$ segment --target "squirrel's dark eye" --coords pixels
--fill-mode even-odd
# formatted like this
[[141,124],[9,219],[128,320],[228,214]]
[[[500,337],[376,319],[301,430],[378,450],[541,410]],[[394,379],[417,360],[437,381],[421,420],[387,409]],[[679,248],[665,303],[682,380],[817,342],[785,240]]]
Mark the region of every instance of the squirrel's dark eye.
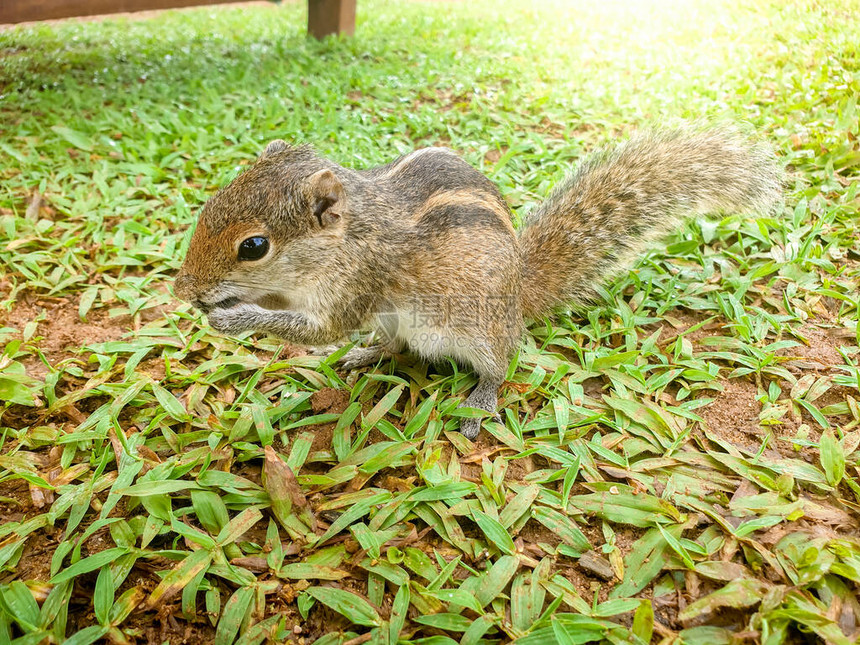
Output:
[[265,256],[269,249],[269,242],[267,238],[262,236],[253,236],[242,241],[238,250],[238,260],[243,261],[258,260]]

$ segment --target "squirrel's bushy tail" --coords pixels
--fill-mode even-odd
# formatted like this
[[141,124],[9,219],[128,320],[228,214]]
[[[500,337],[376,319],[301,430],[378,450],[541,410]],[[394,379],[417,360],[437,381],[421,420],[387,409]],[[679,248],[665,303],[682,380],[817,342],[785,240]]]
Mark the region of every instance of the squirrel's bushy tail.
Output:
[[519,238],[524,260],[522,305],[526,317],[534,318],[565,304],[581,304],[594,297],[594,288],[643,251],[651,242],[677,227],[686,216],[716,212],[749,211],[767,212],[781,200],[782,170],[772,151],[732,129],[679,129],[640,136],[588,157],[573,175],[564,180],[528,218]]

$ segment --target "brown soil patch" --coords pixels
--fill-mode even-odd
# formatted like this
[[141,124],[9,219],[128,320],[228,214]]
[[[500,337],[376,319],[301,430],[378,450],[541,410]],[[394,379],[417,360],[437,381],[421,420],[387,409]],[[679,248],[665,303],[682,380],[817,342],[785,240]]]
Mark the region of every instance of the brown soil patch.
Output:
[[799,337],[795,339],[802,343],[795,347],[779,352],[780,355],[788,356],[795,359],[788,363],[788,367],[823,370],[830,369],[836,366],[845,364],[843,357],[838,351],[837,347],[851,345],[854,333],[848,329],[833,327],[826,328],[807,323],[798,329],[798,334],[807,340],[807,345]]
[[51,577],[51,561],[60,540],[47,537],[44,532],[35,532],[27,541],[23,550],[16,573],[17,580],[36,580],[42,582],[48,582]]
[[323,388],[311,394],[310,401],[314,414],[329,413],[341,414],[349,404],[349,393],[344,390],[340,390],[332,388]]
[[582,598],[588,601],[593,600],[596,591],[597,595],[598,603],[606,602],[609,598],[609,594],[616,585],[609,583],[595,575],[588,574],[577,563],[573,564],[571,560],[571,565],[565,566],[566,562],[563,562],[559,572],[574,586]]
[[[310,398],[311,407],[314,414],[323,414],[327,413],[342,414],[349,404],[349,391],[331,388],[322,388],[313,394]],[[336,422],[308,427],[314,432],[314,436],[311,448],[311,454],[317,451],[324,450],[331,446],[333,433]]]
[[[47,581],[51,578],[50,570],[51,560],[58,543],[56,536],[60,530],[50,526],[30,534],[26,540],[16,570],[0,576],[0,583],[9,582],[13,579]],[[0,513],[6,522],[19,522],[33,516],[38,510],[34,502],[27,482],[21,479],[13,478],[0,482],[0,499]]]
[[525,477],[536,469],[532,455],[526,457],[508,461],[505,481],[523,481]]
[[[855,389],[843,386],[835,385],[829,389],[815,401],[815,405],[821,408],[836,404],[845,402],[849,396],[856,400],[860,397],[860,393]],[[828,418],[834,424],[848,423],[852,420],[850,415],[840,415]]]
[[694,345],[704,338],[721,335],[723,325],[717,320],[707,322],[698,328],[693,329],[714,316],[710,314],[691,310],[677,309],[664,316],[664,320],[669,324],[650,325],[643,328],[643,338],[651,334],[658,328],[662,329],[659,345],[664,347],[682,335]]
[[[55,298],[37,297],[24,294],[9,313],[0,311],[0,326],[10,327],[23,332],[27,324],[36,322],[37,328],[32,341],[54,365],[75,354],[84,345],[101,343],[118,339],[131,330],[132,320],[129,316],[109,317],[105,310],[91,310],[83,322],[78,315],[78,298],[67,297]],[[43,379],[49,368],[34,356],[24,361],[29,376]]]
[[739,448],[754,449],[760,444],[756,439],[765,433],[759,424],[760,403],[756,399],[757,389],[754,383],[739,379],[733,379],[725,382],[724,390],[717,395],[713,403],[701,410],[701,415],[710,431]]

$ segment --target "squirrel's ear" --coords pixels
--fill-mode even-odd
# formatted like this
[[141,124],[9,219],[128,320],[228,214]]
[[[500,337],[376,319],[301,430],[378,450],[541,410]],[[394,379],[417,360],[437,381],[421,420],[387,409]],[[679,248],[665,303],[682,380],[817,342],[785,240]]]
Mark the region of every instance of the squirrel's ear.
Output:
[[277,139],[270,142],[266,147],[260,157],[260,158],[264,158],[276,153],[285,151],[288,147],[288,144],[284,141],[280,139]]
[[342,183],[329,168],[317,172],[310,177],[312,200],[312,206],[314,215],[322,226],[329,226],[337,223],[341,219],[344,196],[344,189]]

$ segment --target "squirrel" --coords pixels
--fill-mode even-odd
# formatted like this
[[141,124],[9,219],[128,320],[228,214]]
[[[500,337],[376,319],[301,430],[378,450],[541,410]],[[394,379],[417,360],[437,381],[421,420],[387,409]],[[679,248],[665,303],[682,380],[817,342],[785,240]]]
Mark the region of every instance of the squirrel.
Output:
[[[594,300],[597,286],[689,216],[716,212],[771,211],[781,199],[782,170],[773,151],[730,128],[682,128],[641,134],[590,156],[514,229],[511,211],[494,183],[452,151],[439,147],[421,148],[380,167],[354,171],[318,155],[311,146],[272,141],[251,167],[205,202],[175,284],[175,294],[207,314],[210,326],[221,333],[266,332],[304,346],[327,345],[346,338],[351,331],[375,328],[383,342],[373,347],[354,347],[340,359],[348,369],[370,364],[407,348],[429,362],[448,357],[474,369],[479,381],[462,405],[496,414],[498,391],[525,329],[525,322],[564,306],[582,306]],[[471,440],[479,434],[481,418],[464,418],[459,431]]]

